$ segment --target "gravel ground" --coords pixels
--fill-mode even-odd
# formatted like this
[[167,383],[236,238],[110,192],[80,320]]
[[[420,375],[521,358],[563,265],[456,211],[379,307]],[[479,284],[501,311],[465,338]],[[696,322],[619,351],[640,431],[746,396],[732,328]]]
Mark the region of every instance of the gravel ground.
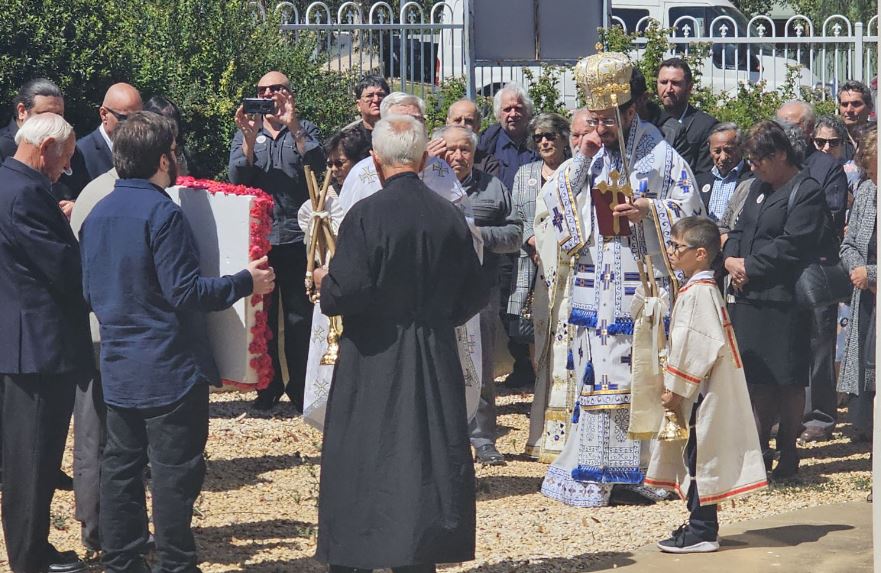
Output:
[[[316,509],[321,434],[304,424],[285,401],[269,416],[258,416],[248,408],[255,394],[224,393],[212,395],[211,426],[207,448],[208,472],[194,523],[204,573],[243,571],[259,573],[282,572],[324,572],[325,568],[310,558],[315,548],[317,514]],[[546,467],[523,456],[531,394],[499,390],[499,449],[509,458],[507,467],[478,468],[478,502],[477,561],[441,567],[443,572],[518,573],[583,572],[600,561],[625,558],[631,550],[657,540],[686,519],[685,505],[681,501],[663,502],[650,507],[571,508],[545,498],[538,492]],[[799,478],[725,507],[719,516],[723,524],[825,504],[864,499],[871,487],[870,445],[850,443],[850,426],[842,423],[833,441],[805,446]],[[73,493],[59,491],[53,504],[51,540],[59,549],[83,551],[79,543],[79,525],[73,517]],[[0,555],[0,570],[8,571],[4,546]],[[70,442],[63,466],[70,473]]]

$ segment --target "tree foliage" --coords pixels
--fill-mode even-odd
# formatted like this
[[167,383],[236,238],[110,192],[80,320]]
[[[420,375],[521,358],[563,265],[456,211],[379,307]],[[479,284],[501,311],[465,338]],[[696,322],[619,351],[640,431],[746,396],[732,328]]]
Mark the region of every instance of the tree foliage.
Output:
[[65,93],[66,115],[81,135],[98,125],[97,111],[107,87],[118,80],[134,84],[146,98],[161,93],[175,101],[181,109],[192,170],[196,176],[213,177],[225,172],[229,143],[234,131],[233,114],[243,96],[253,94],[258,79],[269,69],[279,70],[291,77],[300,116],[316,123],[325,135],[355,117],[348,76],[325,71],[315,49],[315,37],[304,36],[296,40],[278,32],[278,21],[272,14],[264,21],[247,3],[239,0],[178,0],[174,2],[151,0],[134,3],[113,0],[97,3],[87,0],[11,0],[19,17],[0,20],[0,97],[10,102],[21,84],[31,78],[43,76],[55,80]]

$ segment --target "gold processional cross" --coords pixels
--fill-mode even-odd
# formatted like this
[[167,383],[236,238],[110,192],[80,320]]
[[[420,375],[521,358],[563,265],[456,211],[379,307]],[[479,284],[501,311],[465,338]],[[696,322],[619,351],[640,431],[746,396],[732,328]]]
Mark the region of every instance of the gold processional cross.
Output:
[[[627,199],[632,198],[633,194],[632,189],[628,181],[625,181],[623,185],[620,184],[620,174],[618,170],[612,170],[609,174],[609,179],[613,183],[609,184],[604,181],[597,184],[596,187],[601,193],[611,193],[610,210],[614,209],[614,206],[619,204],[619,195],[624,195]],[[620,234],[620,218],[613,215],[613,230],[616,236]]]

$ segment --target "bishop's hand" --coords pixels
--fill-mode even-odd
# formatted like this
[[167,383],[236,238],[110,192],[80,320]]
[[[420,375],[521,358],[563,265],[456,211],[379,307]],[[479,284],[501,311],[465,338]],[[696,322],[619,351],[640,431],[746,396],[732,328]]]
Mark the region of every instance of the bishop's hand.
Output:
[[582,137],[579,147],[580,153],[585,157],[594,157],[599,151],[602,146],[602,142],[596,129],[595,129]]

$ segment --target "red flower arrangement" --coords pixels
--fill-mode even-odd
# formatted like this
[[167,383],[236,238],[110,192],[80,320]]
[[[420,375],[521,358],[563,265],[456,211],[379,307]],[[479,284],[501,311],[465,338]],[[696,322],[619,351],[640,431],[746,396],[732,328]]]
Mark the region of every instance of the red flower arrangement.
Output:
[[[254,197],[250,208],[249,255],[252,261],[267,255],[271,247],[269,240],[272,222],[273,198],[260,189],[210,180],[198,179],[190,177],[179,177],[176,183],[181,186],[196,189],[203,189],[212,194],[222,194]],[[267,352],[272,336],[268,323],[266,310],[270,295],[255,295],[251,297],[250,302],[255,305],[262,303],[263,310],[256,311],[254,315],[255,323],[251,329],[252,339],[248,349],[251,356],[250,363],[257,373],[258,380],[255,386],[224,379],[222,384],[246,391],[266,389],[274,376],[272,361]]]

